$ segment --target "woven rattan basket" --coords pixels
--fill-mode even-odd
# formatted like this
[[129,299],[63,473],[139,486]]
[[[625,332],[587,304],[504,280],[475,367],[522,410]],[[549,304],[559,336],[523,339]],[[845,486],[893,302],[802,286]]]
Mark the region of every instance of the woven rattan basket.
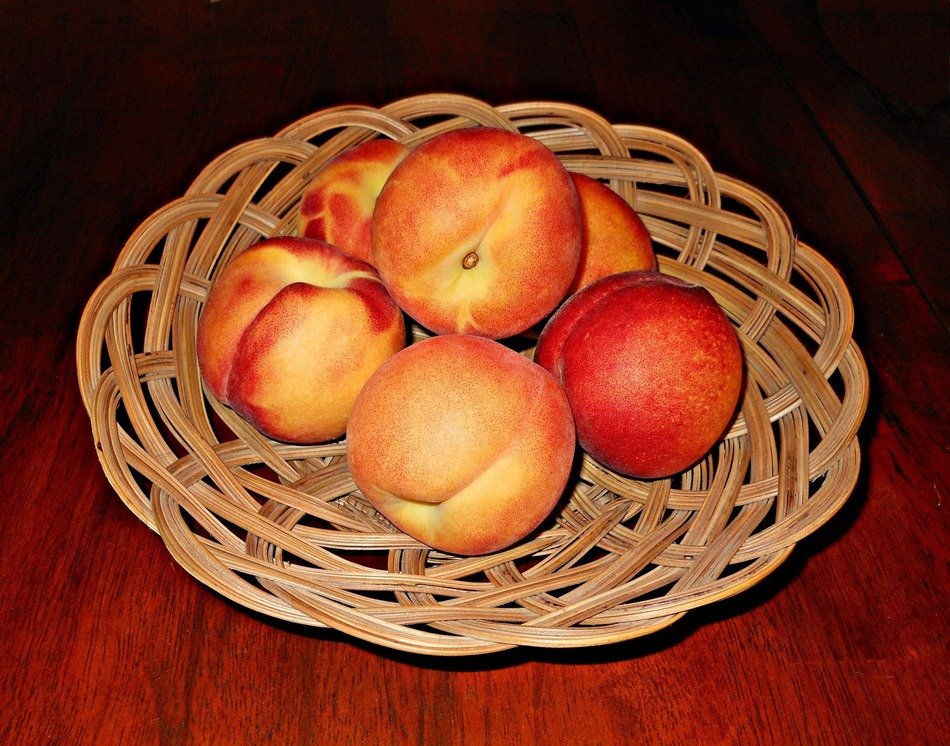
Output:
[[[334,629],[384,646],[435,655],[467,655],[518,646],[564,647],[601,645],[652,633],[694,608],[748,589],[779,565],[799,541],[829,519],[849,496],[859,471],[858,431],[868,394],[866,368],[852,337],[853,312],[847,289],[827,261],[797,240],[783,211],[756,188],[714,172],[697,149],[669,133],[642,126],[613,125],[588,110],[560,103],[530,102],[496,107],[452,94],[405,99],[380,109],[350,105],[321,111],[295,122],[274,137],[245,143],[224,154],[203,170],[184,196],[155,212],[130,238],[111,273],[91,298],[81,321],[77,347],[79,380],[104,473],[128,508],[163,539],[173,558],[202,583],[249,609],[283,620]],[[490,556],[463,558],[435,552],[395,530],[365,502],[348,474],[345,441],[304,448],[268,441],[203,392],[196,361],[196,323],[210,284],[229,259],[263,237],[294,232],[299,202],[314,173],[333,156],[371,137],[391,137],[412,145],[447,130],[474,124],[520,130],[549,146],[569,169],[605,180],[637,209],[652,233],[662,271],[706,286],[737,327],[746,358],[747,382],[740,414],[719,447],[699,465],[673,479],[645,482],[620,477],[585,455],[562,503],[538,532],[514,547]]]

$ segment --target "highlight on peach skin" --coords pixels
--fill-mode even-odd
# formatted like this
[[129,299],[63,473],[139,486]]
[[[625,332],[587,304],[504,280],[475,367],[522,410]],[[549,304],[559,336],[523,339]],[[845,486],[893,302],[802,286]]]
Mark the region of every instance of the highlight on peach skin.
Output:
[[627,272],[609,276],[583,289],[562,305],[541,331],[534,359],[562,382],[571,405],[581,446],[600,463],[628,476],[649,479],[671,476],[700,461],[724,434],[735,413],[743,382],[743,357],[736,334],[723,310],[706,288],[657,272]]
[[571,177],[578,196],[583,224],[583,240],[578,270],[568,290],[568,294],[572,294],[601,278],[622,272],[656,270],[657,262],[649,232],[639,215],[624,199],[602,182],[580,173],[572,172]]
[[370,378],[354,405],[347,432],[349,465],[355,482],[370,503],[404,532],[437,550],[466,555],[488,554],[517,542],[539,526],[557,504],[567,484],[576,447],[576,438],[570,408],[562,388],[548,372],[496,341],[470,335],[443,335],[417,342],[392,357]]
[[551,150],[530,136],[486,126],[449,131],[416,146],[395,168],[377,200],[372,226],[373,261],[397,303],[415,320],[435,333],[472,333],[496,339],[517,335],[548,315],[562,301],[574,277],[579,261],[582,234],[580,211],[571,177]]
[[300,236],[319,239],[334,245],[346,254],[372,264],[371,222],[377,198],[390,174],[409,150],[397,141],[381,138],[363,142],[345,151],[328,162],[316,175],[301,200],[297,231]]
[[200,371],[209,392],[271,438],[292,443],[317,443],[343,436],[354,399],[365,382],[384,361],[406,345],[404,317],[369,264],[347,256],[325,242],[297,237],[278,237],[261,241],[242,252],[223,269],[211,288],[198,322],[197,353]]

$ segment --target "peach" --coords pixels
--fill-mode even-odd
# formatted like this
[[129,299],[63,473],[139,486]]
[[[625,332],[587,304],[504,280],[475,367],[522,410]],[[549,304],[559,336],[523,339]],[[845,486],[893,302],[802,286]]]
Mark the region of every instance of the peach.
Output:
[[362,143],[342,153],[331,160],[317,173],[301,201],[298,223],[298,235],[314,238],[333,244],[345,253],[372,264],[371,221],[377,198],[387,178],[409,150],[401,144],[390,139],[374,139]]
[[542,329],[534,358],[563,384],[573,411],[580,445],[598,462],[625,475],[647,479],[671,476],[698,462],[722,437],[735,412],[743,381],[743,358],[736,335],[724,312],[707,289],[655,271],[614,274],[590,285],[565,302]]
[[343,435],[352,404],[366,380],[382,363],[406,344],[405,320],[372,267],[319,240],[282,236],[261,241],[242,252],[222,270],[209,292],[198,323],[197,350],[200,372],[209,391],[271,438],[294,443],[318,443]]
[[564,297],[578,266],[582,235],[580,210],[571,178],[552,151],[528,135],[479,126],[440,134],[418,145],[397,165],[378,198],[372,224],[373,260],[396,302],[416,321],[436,333],[470,333],[497,339],[517,335],[549,314]]
[[568,481],[577,444],[569,405],[562,389],[548,372],[497,341],[471,335],[442,335],[417,342],[390,358],[370,379],[356,399],[347,431],[348,458],[354,481],[373,506],[406,533],[436,549],[464,555],[488,554],[517,542],[541,524],[556,505]]
[[583,240],[578,270],[567,293],[572,294],[601,278],[626,271],[657,270],[657,263],[649,232],[637,212],[622,198],[605,184],[583,174],[572,172],[571,177],[578,195],[583,223]]

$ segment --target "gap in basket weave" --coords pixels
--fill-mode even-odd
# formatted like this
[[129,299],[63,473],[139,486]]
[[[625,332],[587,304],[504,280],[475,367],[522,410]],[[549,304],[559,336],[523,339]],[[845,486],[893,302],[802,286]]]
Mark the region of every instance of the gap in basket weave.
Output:
[[[431,113],[422,113],[406,119],[405,121],[411,121],[412,126],[416,128],[422,133],[429,129],[439,129],[448,122],[452,122],[458,118],[456,114],[433,112]],[[477,126],[474,121],[464,119],[460,122],[462,127],[466,127]]]
[[838,330],[832,327],[835,323],[839,325],[843,323],[844,319],[838,319],[836,323],[829,317],[825,299],[808,277],[799,271],[793,271],[789,281],[792,287],[801,292],[808,301],[821,309],[825,329],[824,333],[813,331],[805,334],[800,322],[796,320],[790,315],[782,312],[783,317],[787,320],[788,326],[805,348],[809,355],[813,357],[820,342],[814,336],[826,336]]
[[239,171],[233,171],[235,172],[228,173],[220,182],[215,193],[223,195],[229,191],[234,184],[241,172]]
[[[703,203],[706,201],[704,193],[696,196],[691,193],[689,184],[683,182],[681,178],[672,175],[667,181],[665,175],[657,175],[644,172],[636,182],[637,191],[644,197],[656,195],[660,202],[669,202],[669,199]],[[641,170],[648,169],[648,162],[641,161]],[[630,164],[629,169],[634,170],[634,164]]]
[[[127,352],[132,354],[141,353],[144,349],[146,327],[154,295],[152,290],[136,292],[130,295],[128,302],[127,330],[129,335],[126,343],[128,347]],[[144,264],[156,264],[161,257],[161,249],[164,243],[164,238],[150,253]],[[121,354],[124,350],[118,350]]]
[[836,398],[840,401],[844,401],[847,391],[847,385],[843,375],[842,375],[840,367],[836,367],[830,376],[826,379],[831,387],[832,390],[835,394]]
[[[154,243],[148,250],[147,254],[139,259],[135,264],[144,265],[159,265],[166,250],[169,235],[165,234]],[[182,224],[179,230],[186,230],[190,225],[195,233],[201,232],[193,227],[205,221],[190,221]]]
[[[350,572],[368,569],[386,571],[388,556],[387,550],[374,548],[364,549],[324,545],[299,530],[302,523],[308,520],[312,522],[311,528],[336,532],[335,527],[314,517],[306,512],[284,506],[274,500],[265,501],[267,496],[252,495],[262,503],[258,514],[301,539],[325,555],[333,555],[350,567]],[[235,537],[242,538],[249,553],[259,556],[264,553],[287,572],[305,578],[313,572],[339,566],[341,562],[331,562],[327,556],[321,565],[301,556],[284,546],[251,534],[225,521],[220,521],[224,526],[230,527]]]
[[[224,444],[239,441],[240,437],[232,429],[211,404],[209,398],[211,394],[205,393],[204,401],[205,409],[214,439],[214,443]],[[218,405],[223,408],[225,405]]]
[[[718,495],[719,502],[734,503],[740,498],[742,488],[751,484],[755,459],[765,457],[764,454],[751,453],[746,459],[741,458],[724,461],[724,450],[731,446],[734,454],[739,454],[744,449],[750,448],[749,440],[742,435],[740,440],[725,438],[708,453],[706,457],[689,470],[679,476],[679,489],[683,492],[671,494],[670,507],[691,511],[694,515],[689,519],[692,524],[702,511],[704,518],[710,518],[710,511],[721,512],[722,504],[713,505],[708,502]],[[741,467],[741,473],[720,474],[720,470],[732,468],[735,463]],[[733,505],[729,521],[736,516],[738,508]]]
[[[253,590],[270,595],[274,595],[271,590],[263,585],[258,577],[251,573],[242,570],[229,567],[228,570],[234,575],[237,580],[242,581],[250,585]],[[233,580],[228,583],[233,587],[235,584]],[[242,592],[246,593],[248,589],[243,589]]]
[[[319,149],[343,133],[348,129],[357,129],[369,139],[385,138],[387,136],[370,128],[356,125],[351,128],[344,126],[335,126],[317,131],[305,140],[308,143]],[[334,148],[339,150],[339,144]]]
[[730,220],[734,217],[748,220],[754,223],[763,223],[763,216],[747,201],[738,197],[730,191],[728,185],[724,189],[720,196],[720,209],[723,214],[719,217]]
[[[272,164],[269,171],[251,197],[251,203],[260,207],[267,213],[281,217],[292,209],[296,211],[299,207],[299,202],[308,185],[300,176],[296,174],[297,164],[284,161],[278,161]],[[265,162],[258,166],[267,166]]]
[[[820,374],[815,363],[815,357],[820,348],[820,340],[815,338],[820,333],[816,330],[805,331],[791,316],[780,310],[772,321],[772,329],[774,333],[771,338],[775,349],[783,352],[785,356],[794,359],[787,361],[784,365],[780,365],[785,382],[794,380],[793,373],[810,374]],[[794,365],[794,371],[786,369]],[[773,352],[772,357],[777,357]]]
[[[681,252],[681,246],[672,246],[656,237],[651,236],[653,248],[658,261],[662,258],[666,258],[675,261]],[[663,271],[662,266],[659,271]]]
[[[616,611],[647,604],[651,601],[662,601],[674,586],[676,582],[685,570],[677,570],[668,581],[655,581],[646,571],[631,582],[633,589],[640,585],[643,589],[638,592],[632,589],[630,599],[625,603],[612,607],[611,611]],[[656,577],[666,577],[670,575],[669,570],[658,565],[649,569],[657,573]]]
[[[349,572],[355,572],[362,568],[382,572],[386,572],[388,568],[388,550],[379,549],[353,550],[322,546],[323,550],[332,554],[342,560],[350,566]],[[326,569],[281,547],[280,556],[281,565],[289,572],[305,576],[310,571]]]

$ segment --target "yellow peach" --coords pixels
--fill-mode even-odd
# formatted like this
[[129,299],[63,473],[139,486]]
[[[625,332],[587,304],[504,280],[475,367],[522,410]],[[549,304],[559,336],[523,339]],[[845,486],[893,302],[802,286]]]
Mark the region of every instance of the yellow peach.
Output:
[[567,293],[572,294],[595,281],[609,275],[627,271],[657,270],[657,263],[649,232],[639,215],[627,202],[605,184],[583,174],[572,172],[571,177],[578,195],[583,223],[583,240],[578,271]]
[[347,432],[349,466],[357,485],[373,506],[406,533],[435,548],[458,554],[484,554],[506,547],[530,533],[549,515],[565,489],[571,471],[576,442],[572,417],[564,391],[548,372],[496,341],[471,335],[442,335],[413,344],[386,361],[362,389],[353,408]]
[[483,126],[451,131],[431,138],[413,149],[394,170],[378,198],[372,224],[373,260],[394,299],[415,321],[437,333],[470,333],[497,339],[518,334],[549,314],[563,299],[578,267],[581,243],[580,209],[570,176],[550,149],[527,135]]
[[198,322],[197,351],[200,370],[208,390],[271,438],[294,443],[317,443],[341,436],[345,431],[350,409],[360,389],[377,367],[406,344],[404,317],[389,295],[372,267],[318,240],[280,236],[257,243],[237,256],[223,271],[212,286]]
[[381,138],[367,141],[345,151],[331,160],[317,173],[301,201],[298,223],[298,235],[322,240],[336,246],[344,253],[372,264],[371,221],[377,197],[392,171],[408,151],[406,147],[393,140]]

